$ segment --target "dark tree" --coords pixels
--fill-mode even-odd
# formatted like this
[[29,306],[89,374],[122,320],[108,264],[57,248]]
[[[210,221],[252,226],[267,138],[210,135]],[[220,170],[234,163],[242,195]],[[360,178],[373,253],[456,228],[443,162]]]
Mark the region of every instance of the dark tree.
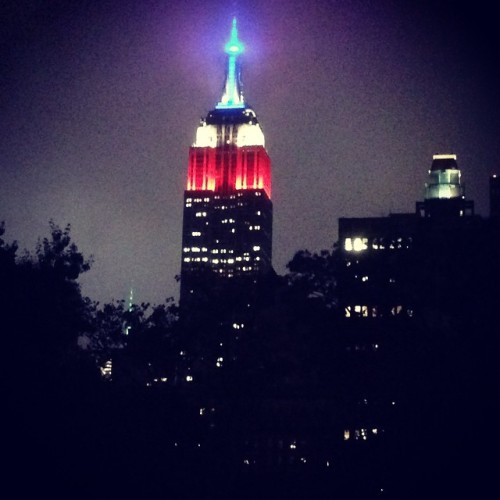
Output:
[[82,296],[78,280],[79,276],[90,269],[91,261],[85,259],[75,244],[71,242],[69,225],[62,230],[51,220],[50,225],[50,236],[39,240],[34,256],[27,251],[21,256],[17,256],[17,247],[15,243],[8,245],[0,239],[0,319],[2,326],[4,355],[7,365],[12,367],[11,374],[13,385],[58,384],[75,371],[75,367],[80,363],[81,359],[77,343],[78,337],[87,331],[90,326],[90,301]]

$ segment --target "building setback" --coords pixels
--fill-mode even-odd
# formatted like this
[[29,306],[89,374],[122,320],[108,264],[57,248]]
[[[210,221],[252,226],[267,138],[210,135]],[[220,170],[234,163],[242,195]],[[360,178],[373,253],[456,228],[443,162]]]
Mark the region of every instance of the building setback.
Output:
[[187,185],[184,196],[180,301],[182,306],[194,301],[207,282],[217,286],[254,281],[272,268],[272,213],[271,190],[271,163],[265,147],[265,140],[255,112],[245,101],[241,86],[239,57],[245,49],[239,38],[235,18],[232,25],[231,37],[225,48],[227,59],[226,76],[222,96],[217,104],[199,124],[194,144],[190,147]]

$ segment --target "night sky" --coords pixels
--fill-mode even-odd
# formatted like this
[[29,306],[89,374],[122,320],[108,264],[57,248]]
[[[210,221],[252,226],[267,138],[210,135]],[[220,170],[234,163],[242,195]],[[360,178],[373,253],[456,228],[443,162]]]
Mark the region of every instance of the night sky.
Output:
[[74,240],[85,255],[94,255],[93,269],[82,278],[83,293],[102,302],[125,298],[133,285],[137,302],[161,303],[168,296],[178,297],[178,284],[173,277],[180,272],[182,210],[188,155],[199,119],[215,106],[221,94],[225,68],[224,44],[228,39],[232,15],[238,16],[239,34],[247,49],[242,61],[245,97],[260,118],[273,168],[274,233],[274,267],[281,275],[296,250],[330,248],[337,238],[337,218],[375,216],[414,211],[415,201],[422,199],[427,172],[435,153],[457,153],[468,198],[475,200],[477,214],[488,215],[488,176],[500,168],[500,107],[496,24],[492,4],[481,0],[457,9],[456,2],[246,0],[242,2],[199,0],[110,0],[73,2],[68,0],[11,0],[0,6],[0,220],[6,221],[6,240],[17,239],[22,248],[34,249],[37,237],[48,235],[50,218],[61,226],[71,223]]

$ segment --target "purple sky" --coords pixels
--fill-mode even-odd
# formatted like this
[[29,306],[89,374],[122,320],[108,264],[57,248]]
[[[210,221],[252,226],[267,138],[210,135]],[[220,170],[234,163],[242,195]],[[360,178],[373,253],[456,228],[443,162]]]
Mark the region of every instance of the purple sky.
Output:
[[83,292],[98,301],[125,298],[132,283],[137,301],[161,302],[168,296],[178,297],[178,285],[173,277],[180,271],[182,200],[187,172],[188,153],[199,119],[219,101],[226,63],[222,49],[228,38],[232,14],[238,15],[240,36],[247,48],[243,61],[243,82],[247,101],[256,111],[264,131],[273,168],[274,237],[274,267],[281,274],[296,250],[329,248],[337,238],[338,217],[378,216],[414,210],[415,201],[423,198],[423,187],[433,154],[455,152],[466,184],[466,197],[475,200],[478,214],[488,215],[488,177],[500,167],[500,120],[498,62],[493,8],[481,0],[457,12],[453,2],[247,0],[243,2],[199,0],[110,0],[73,2],[65,0],[21,0],[0,7],[0,172],[0,220],[6,220],[7,240],[17,239],[22,247],[33,249],[38,236],[47,235],[49,218],[62,226],[71,222],[74,241],[86,255],[94,255],[94,267],[83,279]]

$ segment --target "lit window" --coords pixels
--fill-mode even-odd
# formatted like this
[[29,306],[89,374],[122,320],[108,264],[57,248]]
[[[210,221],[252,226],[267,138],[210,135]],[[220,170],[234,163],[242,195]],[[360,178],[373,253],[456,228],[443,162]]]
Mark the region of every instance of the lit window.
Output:
[[362,251],[367,249],[368,240],[369,239],[360,237],[355,237],[357,238],[346,238],[344,244],[344,249],[347,251],[353,251],[357,252]]
[[391,308],[391,315],[395,316],[400,314],[401,313],[403,308],[402,307],[401,305],[398,305]]
[[192,260],[188,257],[186,257],[185,259],[184,257],[184,262],[189,262]]
[[197,236],[195,237],[200,236],[201,236],[201,232],[197,231],[193,231],[192,234],[192,236]]
[[189,375],[186,376],[186,381],[189,382],[193,382],[194,379],[193,376]]
[[255,251],[259,251],[260,250],[260,246],[253,246],[253,250]]
[[185,247],[184,249],[183,247],[183,251],[187,253],[188,252],[190,252],[190,248]]

